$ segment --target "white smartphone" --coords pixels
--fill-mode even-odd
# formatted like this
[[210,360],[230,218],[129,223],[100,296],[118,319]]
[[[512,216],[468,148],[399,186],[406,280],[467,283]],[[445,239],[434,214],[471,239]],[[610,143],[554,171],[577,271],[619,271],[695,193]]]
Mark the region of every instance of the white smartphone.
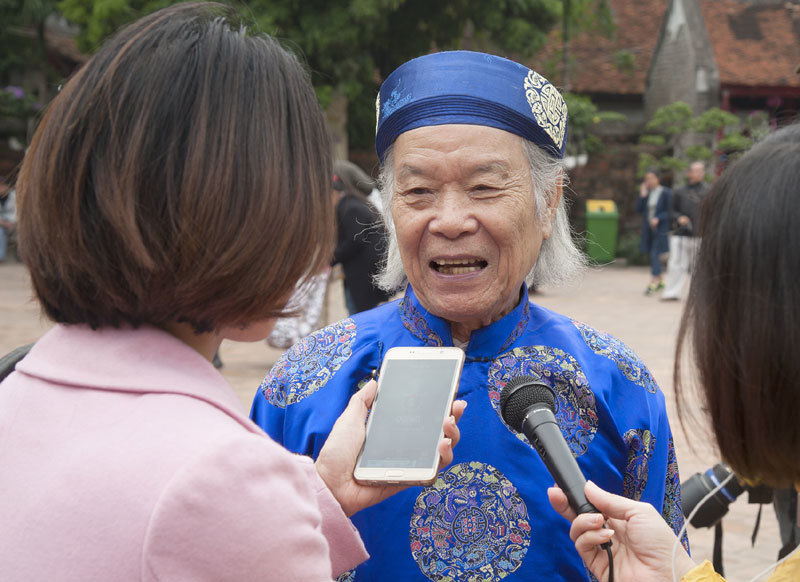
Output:
[[437,445],[443,436],[442,422],[450,415],[452,403],[455,397],[464,360],[464,351],[455,347],[395,347],[386,352],[379,374],[377,395],[369,416],[366,432],[366,438],[354,470],[354,478],[361,483],[379,484],[394,483],[428,485],[435,481],[440,458]]

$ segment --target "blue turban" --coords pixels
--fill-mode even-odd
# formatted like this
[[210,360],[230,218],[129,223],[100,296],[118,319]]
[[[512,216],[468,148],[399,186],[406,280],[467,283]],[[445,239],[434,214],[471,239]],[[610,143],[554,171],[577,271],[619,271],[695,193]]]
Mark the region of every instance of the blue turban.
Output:
[[391,73],[381,86],[376,104],[377,118],[376,149],[382,163],[386,149],[404,132],[421,127],[450,124],[468,124],[494,127],[520,136],[559,158],[563,158],[567,124],[567,107],[560,93],[541,75],[516,62],[498,56],[468,51],[436,52],[408,61]]

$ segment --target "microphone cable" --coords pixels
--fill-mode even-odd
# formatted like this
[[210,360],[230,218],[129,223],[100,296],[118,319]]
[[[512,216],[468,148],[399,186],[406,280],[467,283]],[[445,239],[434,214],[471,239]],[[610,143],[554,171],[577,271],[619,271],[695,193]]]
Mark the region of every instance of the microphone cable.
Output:
[[673,545],[671,559],[671,566],[673,582],[679,582],[675,570],[675,562],[677,553],[677,549],[680,544],[681,537],[685,534],[688,526],[696,514],[704,505],[709,499],[715,495],[729,483],[734,478],[734,473],[730,473],[727,477],[699,501],[686,519]]
[[607,545],[605,549],[606,549],[608,560],[609,565],[608,576],[608,582],[614,582],[614,565],[612,552],[611,545]]

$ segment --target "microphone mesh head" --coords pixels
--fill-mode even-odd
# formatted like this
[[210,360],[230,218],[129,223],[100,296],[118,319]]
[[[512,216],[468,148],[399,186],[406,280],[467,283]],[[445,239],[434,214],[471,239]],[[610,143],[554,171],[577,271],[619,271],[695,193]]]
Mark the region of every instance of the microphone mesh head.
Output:
[[536,405],[544,406],[555,413],[555,395],[551,388],[538,379],[532,376],[513,377],[506,385],[501,394],[500,401],[501,416],[506,423],[515,430],[521,432],[526,413],[531,406]]

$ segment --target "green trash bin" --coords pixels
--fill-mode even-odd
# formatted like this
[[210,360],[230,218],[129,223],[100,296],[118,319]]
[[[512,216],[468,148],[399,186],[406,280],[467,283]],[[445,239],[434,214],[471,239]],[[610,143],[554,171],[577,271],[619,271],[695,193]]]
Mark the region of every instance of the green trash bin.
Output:
[[611,200],[587,200],[586,207],[586,222],[587,256],[595,263],[602,264],[612,262],[616,256],[616,249],[619,214],[615,202]]

